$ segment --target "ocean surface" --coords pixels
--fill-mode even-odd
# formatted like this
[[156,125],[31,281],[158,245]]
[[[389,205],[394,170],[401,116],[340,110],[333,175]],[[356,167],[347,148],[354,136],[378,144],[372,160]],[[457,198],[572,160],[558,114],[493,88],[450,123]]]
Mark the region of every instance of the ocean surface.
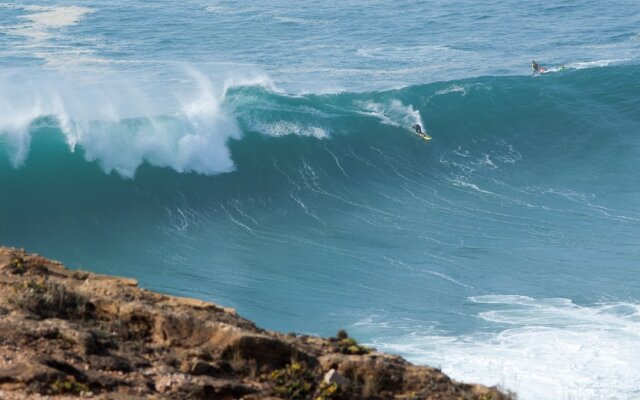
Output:
[[[265,328],[329,336],[343,327],[362,342],[442,369],[456,379],[500,386],[517,392],[520,399],[640,399],[640,1],[567,1],[541,4],[513,1],[206,1],[19,1],[0,3],[0,243],[37,252],[77,268],[137,278],[145,288],[200,298],[233,307]],[[409,130],[419,122],[434,138],[426,143]],[[530,66],[533,58],[551,72],[533,77]]]

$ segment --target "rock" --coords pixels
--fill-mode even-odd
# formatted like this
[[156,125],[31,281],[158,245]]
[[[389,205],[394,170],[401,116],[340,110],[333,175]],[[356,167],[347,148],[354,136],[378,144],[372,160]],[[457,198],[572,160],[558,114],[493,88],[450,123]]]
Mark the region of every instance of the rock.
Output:
[[77,342],[82,352],[87,355],[93,355],[91,354],[102,355],[108,354],[109,350],[117,349],[118,345],[114,337],[106,332],[94,330],[85,330],[87,331],[77,333]]
[[190,314],[183,315],[166,312],[156,318],[153,333],[153,338],[154,342],[169,346],[188,347],[193,347],[201,345],[207,342],[212,335],[212,331],[202,320],[194,319]]
[[[101,373],[96,371],[90,370],[85,373],[87,379],[86,381],[89,386],[93,388],[110,391],[114,390],[120,387],[125,387],[130,385],[124,379],[105,373]],[[141,388],[147,388],[144,386],[140,385]]]
[[85,381],[86,377],[84,373],[74,366],[69,363],[65,361],[60,360],[47,355],[42,356],[38,356],[35,360],[37,362],[48,367],[55,369],[62,372],[66,375],[73,376],[76,380],[81,381]]
[[213,376],[217,376],[221,375],[221,369],[219,366],[208,363],[203,361],[196,360],[189,362],[183,363],[180,370],[184,373],[196,376],[202,375]]
[[133,368],[130,362],[126,359],[122,357],[116,356],[99,356],[93,355],[89,357],[89,362],[92,368],[94,369],[110,371],[118,371],[126,373],[132,372]]
[[4,345],[13,346],[27,345],[34,342],[37,338],[29,328],[26,323],[19,322],[3,315],[0,319],[0,344]]
[[90,395],[100,399],[274,399],[303,393],[303,397],[354,399],[480,399],[507,400],[507,396],[495,389],[479,385],[466,385],[452,380],[438,370],[422,366],[414,366],[397,356],[386,355],[372,350],[345,353],[336,350],[340,339],[327,339],[305,335],[286,335],[257,328],[254,323],[239,316],[232,310],[199,300],[166,296],[140,289],[133,280],[68,270],[58,263],[14,249],[0,248],[0,399],[45,398],[52,395],[67,398]]
[[29,384],[35,382],[44,384],[65,378],[66,374],[58,370],[41,364],[36,362],[20,362],[6,368],[0,369],[0,385],[11,382]]
[[215,380],[208,377],[192,377],[182,374],[172,374],[159,377],[155,380],[155,388],[159,393],[166,394],[172,393],[177,397],[184,398],[199,399],[222,398],[239,398],[246,394],[254,393],[256,390],[250,386],[235,381],[224,379]]
[[181,386],[185,384],[186,379],[186,375],[182,374],[172,374],[170,375],[164,375],[156,378],[154,382],[156,391],[160,393],[165,393],[169,391],[176,390],[176,388]]
[[[256,334],[240,334],[226,348],[223,353],[223,358],[228,359],[239,357],[245,360],[253,360],[257,363],[258,367],[265,366],[274,369],[282,368],[291,361],[293,350],[291,346],[287,343],[272,337],[266,335]],[[305,360],[310,359],[306,354],[302,353],[296,355]]]
[[227,398],[238,399],[248,394],[255,393],[256,389],[243,383],[231,380],[220,379],[216,380],[198,378],[196,381],[202,389],[203,398],[209,399],[214,398]]
[[339,387],[348,387],[351,383],[349,379],[344,377],[340,374],[334,369],[330,369],[324,376],[323,381],[328,384],[332,384],[334,383]]

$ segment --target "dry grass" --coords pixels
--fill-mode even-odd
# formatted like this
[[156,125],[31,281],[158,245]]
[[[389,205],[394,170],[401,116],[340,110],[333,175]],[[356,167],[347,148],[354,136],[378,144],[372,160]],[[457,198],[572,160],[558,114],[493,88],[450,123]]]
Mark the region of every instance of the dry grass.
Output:
[[235,348],[232,353],[228,361],[231,367],[234,372],[243,372],[247,367],[247,361],[243,358],[242,353],[239,348]]
[[372,371],[374,372],[368,374],[364,376],[364,380],[362,388],[362,393],[363,397],[367,398],[375,396],[379,393],[382,387],[382,376],[376,371]]
[[87,302],[84,297],[74,292],[68,291],[65,286],[48,281],[44,279],[37,280],[29,280],[17,289],[13,302],[19,308],[34,315],[44,319],[49,318],[61,318],[66,319],[81,318],[85,316]]

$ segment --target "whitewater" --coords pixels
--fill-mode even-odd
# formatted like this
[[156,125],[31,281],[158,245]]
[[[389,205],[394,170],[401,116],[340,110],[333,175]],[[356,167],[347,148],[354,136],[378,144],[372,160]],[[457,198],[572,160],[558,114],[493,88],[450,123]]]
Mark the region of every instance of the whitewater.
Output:
[[[455,379],[505,387],[524,399],[637,399],[640,395],[640,187],[640,3],[625,0],[612,4],[583,0],[543,6],[510,1],[474,2],[359,1],[253,2],[189,0],[180,4],[89,0],[73,2],[44,1],[0,3],[0,244],[32,250],[79,268],[137,278],[145,288],[218,302],[270,329],[330,336],[343,327],[362,342],[441,369]],[[418,122],[434,137],[428,144],[413,135],[409,128]],[[529,66],[532,58],[553,72],[533,77]]]

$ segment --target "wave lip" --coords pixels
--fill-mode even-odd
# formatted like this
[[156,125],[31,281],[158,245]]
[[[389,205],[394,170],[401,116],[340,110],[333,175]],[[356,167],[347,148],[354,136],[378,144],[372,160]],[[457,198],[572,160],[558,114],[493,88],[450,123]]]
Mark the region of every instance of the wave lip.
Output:
[[[42,120],[51,120],[64,137],[71,151],[81,148],[87,161],[97,161],[106,173],[114,171],[125,177],[133,177],[137,168],[144,162],[160,167],[169,167],[179,172],[194,172],[202,174],[212,174],[231,171],[234,167],[226,142],[230,138],[238,138],[240,134],[236,121],[223,109],[224,91],[217,91],[209,79],[195,71],[190,72],[196,90],[185,93],[165,93],[165,97],[148,94],[129,81],[100,83],[79,84],[60,74],[29,75],[35,71],[13,71],[0,77],[0,87],[4,89],[0,98],[0,135],[4,140],[12,165],[17,168],[24,164],[28,156],[32,136],[40,131]],[[15,82],[30,82],[25,85]]]

